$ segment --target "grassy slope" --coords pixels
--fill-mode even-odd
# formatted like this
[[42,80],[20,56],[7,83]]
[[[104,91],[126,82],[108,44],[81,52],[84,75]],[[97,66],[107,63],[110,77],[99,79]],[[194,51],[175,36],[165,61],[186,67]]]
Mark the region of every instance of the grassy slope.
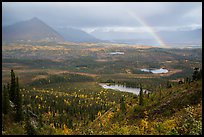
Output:
[[138,106],[138,99],[135,98],[131,99],[126,99],[126,106],[127,110],[124,114],[119,110],[121,106],[117,105],[115,112],[110,111],[100,118],[86,130],[83,134],[198,134],[202,134],[202,81],[197,81],[189,84],[183,84],[167,89],[161,89],[161,97],[159,91],[154,93],[150,94],[149,99],[146,95],[145,99],[145,103],[143,107]]
[[[175,134],[202,134],[202,80],[196,81],[189,84],[181,84],[168,89],[161,89],[152,93],[149,96],[145,95],[144,100],[144,106],[138,106],[138,97],[134,96],[125,98],[126,106],[126,112],[122,112],[120,109],[120,104],[117,104],[113,107],[97,118],[91,123],[87,126],[76,130],[70,134],[115,134],[113,135],[122,134],[151,134],[155,135],[162,134],[166,134],[170,135]],[[24,129],[25,123],[20,124],[13,123],[7,124],[8,129],[2,133],[4,134],[26,134]],[[7,121],[9,120],[7,116],[3,116],[3,119]],[[58,132],[56,130],[56,135]]]

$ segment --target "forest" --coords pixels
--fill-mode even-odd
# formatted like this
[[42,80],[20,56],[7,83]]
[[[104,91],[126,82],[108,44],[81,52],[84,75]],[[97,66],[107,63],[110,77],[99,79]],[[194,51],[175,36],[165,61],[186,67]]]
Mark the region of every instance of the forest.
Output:
[[[167,49],[147,47],[143,48],[135,46],[111,45],[102,44],[94,45],[89,45],[79,44],[75,46],[64,43],[56,45],[48,43],[44,43],[40,45],[32,44],[13,43],[13,44],[2,46],[2,112],[2,134],[5,135],[130,135],[202,135],[202,49]],[[140,91],[138,95],[128,92],[102,88],[99,83],[105,83],[110,85],[117,84],[133,88],[139,88]],[[141,68],[165,68],[170,71],[167,73],[157,74],[142,72]],[[124,55],[111,55],[110,52],[123,51]],[[145,90],[151,91],[145,94]]]

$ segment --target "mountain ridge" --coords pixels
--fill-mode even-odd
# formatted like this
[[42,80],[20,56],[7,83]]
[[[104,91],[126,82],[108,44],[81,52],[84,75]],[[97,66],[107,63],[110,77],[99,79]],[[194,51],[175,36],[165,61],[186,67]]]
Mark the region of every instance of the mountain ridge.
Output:
[[56,30],[64,37],[66,41],[75,42],[102,42],[102,40],[98,39],[91,35],[87,33],[86,32],[79,29],[73,28],[61,28]]
[[[111,41],[115,43],[120,43],[139,44],[150,45],[156,43],[157,43],[157,41],[151,33],[145,32],[139,33],[141,32],[119,32],[113,31],[105,32],[98,30],[96,30],[90,33],[91,34],[97,38],[99,38],[103,40],[107,40]],[[165,31],[160,31],[156,32],[157,36],[161,39],[166,43],[170,44],[173,43],[183,44],[190,43],[188,44],[198,43],[202,43],[202,28],[199,29],[189,30]]]
[[41,20],[36,17],[33,18],[29,20],[18,22],[12,25],[6,26],[3,27],[2,32],[2,40],[5,41],[9,42],[24,41],[37,41],[41,40],[50,41],[64,41],[64,39],[58,32],[48,25]]
[[79,29],[73,28],[68,28],[56,29],[48,25],[37,17],[34,17],[29,20],[21,21],[7,26],[3,26],[2,29],[2,38],[3,42],[31,42],[35,41],[60,42],[65,42],[63,41],[71,42],[75,42],[79,43],[84,42],[91,42],[95,43],[100,42],[105,42],[101,40],[96,38],[90,34],[89,34],[86,32]]

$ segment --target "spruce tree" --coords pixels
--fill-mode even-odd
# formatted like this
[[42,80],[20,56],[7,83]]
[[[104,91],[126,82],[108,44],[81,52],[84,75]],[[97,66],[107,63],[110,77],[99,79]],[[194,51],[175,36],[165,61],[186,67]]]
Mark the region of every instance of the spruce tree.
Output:
[[9,108],[9,97],[8,90],[4,84],[2,95],[3,93],[2,98],[3,96],[2,101],[2,110],[4,114],[8,114]]
[[120,107],[123,113],[124,111],[125,113],[126,109],[125,102],[123,96],[120,101]]
[[14,71],[12,69],[11,72],[11,81],[10,88],[9,97],[12,102],[15,103],[15,99],[16,93],[15,94],[16,88],[15,75]]
[[[200,75],[199,68],[194,68],[194,71],[192,77],[193,81],[199,80],[202,76],[200,78]],[[202,74],[202,71],[201,72]]]
[[17,76],[16,81],[16,96],[15,100],[16,114],[16,121],[19,122],[21,121],[23,117],[22,112],[22,96],[20,92],[18,78]]
[[167,82],[166,88],[167,86],[167,88],[171,88],[172,86],[170,82],[168,80]]
[[[7,83],[7,91],[8,91],[8,96],[10,97],[9,94],[10,93],[10,84],[9,83]],[[10,98],[9,99],[10,99]]]
[[68,119],[68,128],[74,129],[73,128],[73,123],[72,119]]
[[161,88],[161,84],[160,83],[159,90],[159,102],[161,100],[162,96]]
[[185,82],[187,84],[191,83],[190,82],[189,77],[186,77]]
[[140,88],[139,99],[139,105],[142,106],[143,104],[143,90],[141,85],[140,84]]

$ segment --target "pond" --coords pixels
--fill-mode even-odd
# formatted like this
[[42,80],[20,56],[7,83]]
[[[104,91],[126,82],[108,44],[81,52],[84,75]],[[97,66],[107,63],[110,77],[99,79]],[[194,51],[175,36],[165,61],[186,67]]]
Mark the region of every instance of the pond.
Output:
[[112,52],[109,54],[114,55],[123,55],[125,53],[123,52]]
[[154,73],[155,74],[163,73],[167,73],[169,71],[166,69],[161,68],[159,69],[141,69],[141,71]]
[[[116,85],[118,84],[112,85],[108,85],[104,83],[100,83],[99,85],[103,87],[105,89],[111,89],[119,91],[128,92],[138,95],[139,95],[140,89],[141,88],[134,88],[128,87],[121,85]],[[143,90],[144,93],[146,91],[148,94],[148,91],[144,89]]]

